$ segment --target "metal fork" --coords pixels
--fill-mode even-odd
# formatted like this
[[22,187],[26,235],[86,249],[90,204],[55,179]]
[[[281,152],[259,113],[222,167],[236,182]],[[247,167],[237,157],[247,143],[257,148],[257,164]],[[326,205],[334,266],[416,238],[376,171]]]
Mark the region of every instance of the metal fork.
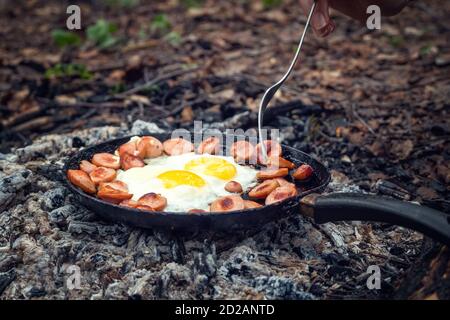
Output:
[[[278,90],[283,84],[286,80],[295,66],[298,59],[305,36],[313,13],[317,2],[314,1],[309,12],[302,35],[300,40],[294,57],[287,71],[281,79],[276,83],[267,89],[264,94],[259,107],[258,120],[258,131],[259,141],[262,142],[263,140],[262,129],[264,113],[269,103],[275,94]],[[261,142],[263,160],[267,161],[267,153],[265,144]]]

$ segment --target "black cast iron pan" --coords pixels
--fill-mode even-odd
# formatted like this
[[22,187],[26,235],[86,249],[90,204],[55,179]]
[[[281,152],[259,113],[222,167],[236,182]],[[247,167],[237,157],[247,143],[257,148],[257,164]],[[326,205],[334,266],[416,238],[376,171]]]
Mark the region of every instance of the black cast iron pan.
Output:
[[[64,177],[69,189],[73,192],[82,204],[108,220],[123,222],[136,227],[166,229],[178,232],[195,232],[203,230],[215,230],[227,232],[257,228],[268,222],[276,220],[289,215],[301,213],[312,218],[317,223],[347,220],[374,221],[389,223],[402,226],[416,230],[450,246],[450,219],[448,215],[433,209],[410,203],[377,196],[353,193],[340,193],[320,195],[330,181],[330,173],[324,165],[312,157],[296,149],[283,145],[283,157],[299,165],[305,163],[309,164],[314,170],[314,177],[306,183],[296,183],[299,190],[299,195],[281,202],[255,209],[225,213],[203,213],[199,214],[163,212],[146,212],[109,203],[83,192],[68,181],[66,173],[68,169],[78,169],[81,160],[90,160],[95,153],[104,152],[113,153],[119,146],[128,141],[130,137],[124,137],[84,149],[67,161],[64,167]],[[170,133],[157,133],[151,135],[162,141],[171,138]],[[228,135],[223,141],[228,141],[242,139],[242,137]],[[228,149],[224,144],[223,149]]]

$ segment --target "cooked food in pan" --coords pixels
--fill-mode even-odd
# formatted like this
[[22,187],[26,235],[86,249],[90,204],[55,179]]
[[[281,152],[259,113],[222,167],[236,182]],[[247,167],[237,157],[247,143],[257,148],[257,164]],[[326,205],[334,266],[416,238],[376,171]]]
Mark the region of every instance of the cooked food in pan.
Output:
[[218,138],[210,137],[202,141],[197,148],[190,142],[181,138],[171,139],[162,142],[152,136],[132,137],[128,142],[120,146],[114,153],[95,153],[90,160],[81,160],[78,170],[68,169],[67,175],[70,182],[85,192],[96,196],[102,200],[123,206],[148,211],[189,212],[194,214],[204,212],[224,212],[256,208],[284,200],[298,194],[296,185],[288,180],[308,181],[313,174],[312,168],[305,163],[298,167],[292,162],[282,157],[282,148],[277,142],[266,140],[267,159],[263,158],[260,144],[254,146],[246,141],[236,141],[231,146],[229,156],[218,155],[221,148]]

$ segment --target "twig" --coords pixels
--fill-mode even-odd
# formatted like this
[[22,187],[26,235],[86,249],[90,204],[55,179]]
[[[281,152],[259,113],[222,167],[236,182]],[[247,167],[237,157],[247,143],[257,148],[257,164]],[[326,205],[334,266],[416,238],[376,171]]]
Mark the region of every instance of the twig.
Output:
[[100,102],[96,103],[90,102],[78,102],[74,104],[61,104],[57,103],[57,106],[64,107],[83,108],[81,107],[96,108],[94,107],[103,108],[125,108],[126,106],[124,102]]
[[152,80],[148,81],[141,85],[139,85],[133,88],[123,92],[115,95],[115,97],[122,98],[126,97],[127,96],[149,88],[157,84],[162,81],[188,73],[199,69],[199,67],[192,67],[194,68],[183,69],[173,70],[175,71],[171,72],[158,76]]
[[352,112],[353,116],[357,118],[363,125],[367,127],[368,130],[374,135],[376,135],[375,131],[371,128],[363,118],[356,112],[355,108],[355,104],[352,104],[351,107]]

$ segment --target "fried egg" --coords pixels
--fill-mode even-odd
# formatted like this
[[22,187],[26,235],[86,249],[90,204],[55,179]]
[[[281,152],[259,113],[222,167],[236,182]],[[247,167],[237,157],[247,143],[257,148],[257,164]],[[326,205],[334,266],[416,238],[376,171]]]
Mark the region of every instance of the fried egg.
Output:
[[176,212],[185,212],[193,208],[198,209],[208,210],[209,204],[219,197],[231,194],[225,190],[226,182],[235,181],[240,183],[244,191],[255,185],[257,180],[256,176],[257,170],[248,166],[237,164],[232,157],[220,156],[205,154],[186,153],[181,155],[171,156],[162,156],[157,158],[144,160],[147,164],[143,167],[136,167],[125,171],[121,170],[118,171],[117,179],[127,184],[133,200],[138,200],[142,195],[152,192],[163,195],[167,200],[167,206],[165,211]]

